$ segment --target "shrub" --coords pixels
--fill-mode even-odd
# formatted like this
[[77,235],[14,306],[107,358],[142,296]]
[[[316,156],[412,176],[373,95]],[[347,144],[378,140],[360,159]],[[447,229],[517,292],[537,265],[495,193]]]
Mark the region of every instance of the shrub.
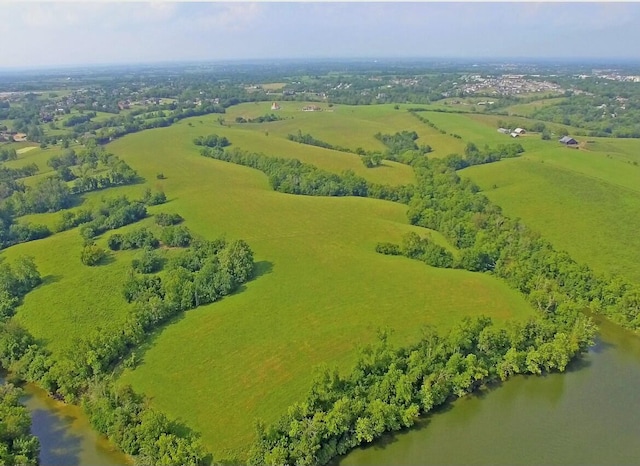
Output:
[[100,264],[106,257],[106,251],[98,246],[94,242],[85,246],[82,251],[81,255],[81,259],[82,263],[88,266],[94,266]]

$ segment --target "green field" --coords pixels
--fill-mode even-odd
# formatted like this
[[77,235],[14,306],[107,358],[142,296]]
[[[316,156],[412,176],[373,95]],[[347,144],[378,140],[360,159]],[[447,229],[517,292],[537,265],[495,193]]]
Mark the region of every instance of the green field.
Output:
[[[357,156],[286,141],[286,134],[299,128],[337,145],[345,140],[333,140],[345,132],[350,118],[354,118],[354,145],[379,144],[372,134],[414,129],[424,135],[431,129],[407,113],[387,107],[337,107],[334,112],[307,113],[291,109],[291,119],[260,125],[220,126],[215,115],[184,120],[170,127],[137,133],[115,141],[106,147],[139,171],[150,187],[164,190],[170,202],[149,210],[181,213],[186,226],[204,237],[244,238],[256,254],[257,276],[236,294],[214,304],[193,310],[153,336],[138,369],[125,372],[120,380],[151,396],[152,404],[203,434],[204,444],[219,457],[241,457],[253,437],[255,417],[273,421],[306,392],[315,366],[324,362],[346,369],[354,359],[357,346],[373,341],[378,328],[395,328],[394,342],[406,342],[417,338],[424,324],[445,328],[465,315],[490,315],[499,321],[531,315],[532,310],[520,295],[490,276],[458,270],[435,269],[407,258],[378,255],[374,250],[377,241],[399,241],[408,230],[427,234],[427,230],[407,225],[405,205],[371,199],[294,196],[272,191],[264,174],[251,169],[202,157],[192,141],[196,136],[214,133],[227,136],[235,146],[275,155],[300,158],[337,173],[350,168],[372,181],[398,185],[415,181],[408,166],[387,162],[385,167],[366,170]],[[16,317],[57,355],[71,346],[73,339],[97,327],[118,326],[129,308],[120,291],[134,252],[112,254],[109,264],[91,268],[80,264],[82,241],[76,229],[42,240],[18,245],[1,253],[9,259],[21,254],[33,255],[46,283],[27,296]],[[102,198],[123,194],[139,198],[145,186],[135,185],[86,194],[82,207],[93,205]],[[20,156],[19,164],[31,159],[41,165],[54,151],[35,149]],[[59,214],[41,214],[22,219],[52,225]],[[251,104],[230,109],[226,117],[255,108]],[[269,109],[266,105],[253,111],[257,117]],[[103,247],[110,232],[97,239]],[[437,232],[432,232],[437,242],[445,242]],[[167,179],[155,179],[161,171]],[[153,218],[141,223],[150,226]]]
[[464,170],[463,174],[479,184],[489,198],[501,206],[508,215],[521,218],[553,243],[555,247],[568,251],[574,259],[589,265],[598,271],[618,273],[633,281],[640,281],[640,216],[640,167],[633,163],[640,163],[640,141],[597,138],[590,138],[585,149],[576,150],[555,146],[525,153],[523,157]]

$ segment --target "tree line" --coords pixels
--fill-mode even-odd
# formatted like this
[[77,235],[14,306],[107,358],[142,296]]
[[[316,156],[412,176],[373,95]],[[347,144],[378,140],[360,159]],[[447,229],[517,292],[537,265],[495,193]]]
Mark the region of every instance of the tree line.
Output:
[[340,175],[335,174],[319,169],[313,165],[304,163],[296,159],[278,158],[250,152],[237,148],[226,150],[205,148],[200,152],[203,156],[250,167],[260,170],[268,176],[270,185],[274,190],[291,194],[322,196],[348,196],[369,197],[407,203],[411,196],[413,187],[410,185],[393,187],[385,185],[370,183],[350,170],[345,171]]

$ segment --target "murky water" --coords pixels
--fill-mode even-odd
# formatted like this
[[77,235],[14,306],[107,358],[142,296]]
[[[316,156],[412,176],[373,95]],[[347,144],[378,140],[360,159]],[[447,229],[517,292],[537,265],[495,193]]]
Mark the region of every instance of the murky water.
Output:
[[[79,407],[63,404],[47,396],[46,392],[30,384],[23,386],[25,393],[23,401],[31,413],[32,421],[32,433],[38,437],[41,445],[40,458],[40,466],[105,466],[128,465],[132,464],[131,458],[116,450],[106,439],[93,430],[87,418]],[[0,376],[0,383],[4,382]]]
[[601,333],[596,346],[580,361],[573,364],[569,372],[541,377],[518,377],[482,394],[458,400],[443,410],[430,416],[415,429],[388,437],[373,445],[355,450],[337,462],[341,466],[358,465],[525,464],[640,464],[640,338],[607,322],[600,322]]

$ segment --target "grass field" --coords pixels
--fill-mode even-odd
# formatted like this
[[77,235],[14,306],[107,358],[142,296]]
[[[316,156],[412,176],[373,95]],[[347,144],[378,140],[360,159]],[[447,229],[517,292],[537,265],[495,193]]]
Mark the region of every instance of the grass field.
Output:
[[489,198],[504,208],[508,215],[521,218],[529,225],[540,232],[558,248],[568,251],[576,260],[588,264],[598,271],[618,273],[633,281],[640,281],[640,216],[640,167],[632,163],[640,161],[640,141],[591,138],[594,142],[579,150],[557,147],[528,152],[522,158],[466,169],[462,173],[479,184]]
[[515,104],[504,108],[504,110],[511,114],[529,116],[538,110],[545,107],[559,104],[568,99],[565,97],[552,97],[549,98],[537,100],[531,102]]
[[[202,157],[192,141],[196,136],[214,133],[227,136],[237,146],[274,155],[297,157],[336,172],[351,168],[373,181],[392,184],[412,182],[414,174],[406,167],[395,163],[381,169],[366,169],[355,156],[297,144],[286,140],[286,134],[299,125],[303,131],[337,144],[331,137],[350,131],[348,124],[352,112],[339,110],[311,114],[290,110],[294,120],[263,124],[270,132],[244,125],[219,126],[216,115],[187,119],[173,126],[130,135],[112,143],[106,148],[122,158],[144,177],[150,187],[164,189],[170,201],[165,205],[154,207],[153,211],[177,212],[186,219],[185,226],[206,237],[244,238],[256,253],[257,276],[237,294],[189,312],[153,336],[139,368],[123,373],[121,381],[150,396],[152,404],[201,433],[206,446],[219,457],[241,457],[253,437],[255,417],[271,422],[305,394],[315,366],[324,362],[346,369],[354,359],[356,346],[372,342],[379,327],[395,328],[394,341],[405,342],[417,338],[423,325],[447,327],[464,315],[490,315],[499,321],[527,316],[533,312],[521,296],[493,277],[457,270],[441,270],[404,258],[379,255],[374,250],[377,241],[399,241],[405,232],[427,232],[407,224],[404,205],[364,198],[327,198],[289,195],[271,191],[266,176],[255,170]],[[99,326],[119,325],[128,308],[120,293],[133,253],[117,253],[108,265],[90,268],[80,264],[82,241],[76,229],[52,237],[10,248],[1,256],[34,255],[46,283],[29,294],[19,310],[17,319],[57,354],[70,346],[72,338]],[[354,139],[376,143],[372,133],[415,128],[424,135],[428,127],[405,112],[386,108],[362,108],[354,112]],[[139,197],[145,187],[137,185],[90,193],[84,197],[84,206],[96,203],[103,197],[126,193],[132,198]],[[57,214],[31,215],[31,221],[53,222]],[[341,118],[342,124],[328,128],[331,116]],[[249,112],[246,108],[230,109],[227,119],[236,111]],[[268,107],[256,109],[255,116],[267,113]],[[103,246],[111,231],[97,241]],[[163,181],[155,178],[160,171],[167,177]],[[38,155],[36,148],[23,158]]]
[[219,303],[189,312],[184,318],[162,331],[146,354],[142,366],[122,379],[151,396],[157,406],[201,432],[208,447],[225,456],[240,455],[253,434],[253,419],[258,416],[270,422],[304,394],[312,373],[312,367],[322,362],[336,363],[345,368],[353,359],[355,345],[371,341],[378,327],[389,326],[396,329],[396,342],[415,338],[423,324],[447,326],[463,315],[483,313],[501,319],[526,315],[531,311],[521,297],[490,276],[430,268],[403,258],[381,256],[374,252],[375,243],[385,240],[398,241],[404,232],[420,229],[406,225],[404,206],[369,199],[300,197],[271,192],[261,172],[200,157],[188,143],[192,129],[187,124],[134,135],[112,143],[109,147],[149,179],[160,170],[168,177],[163,183],[172,202],[170,206],[186,218],[188,227],[211,238],[223,233],[231,238],[244,237],[254,249],[262,274],[246,286],[246,290]]

